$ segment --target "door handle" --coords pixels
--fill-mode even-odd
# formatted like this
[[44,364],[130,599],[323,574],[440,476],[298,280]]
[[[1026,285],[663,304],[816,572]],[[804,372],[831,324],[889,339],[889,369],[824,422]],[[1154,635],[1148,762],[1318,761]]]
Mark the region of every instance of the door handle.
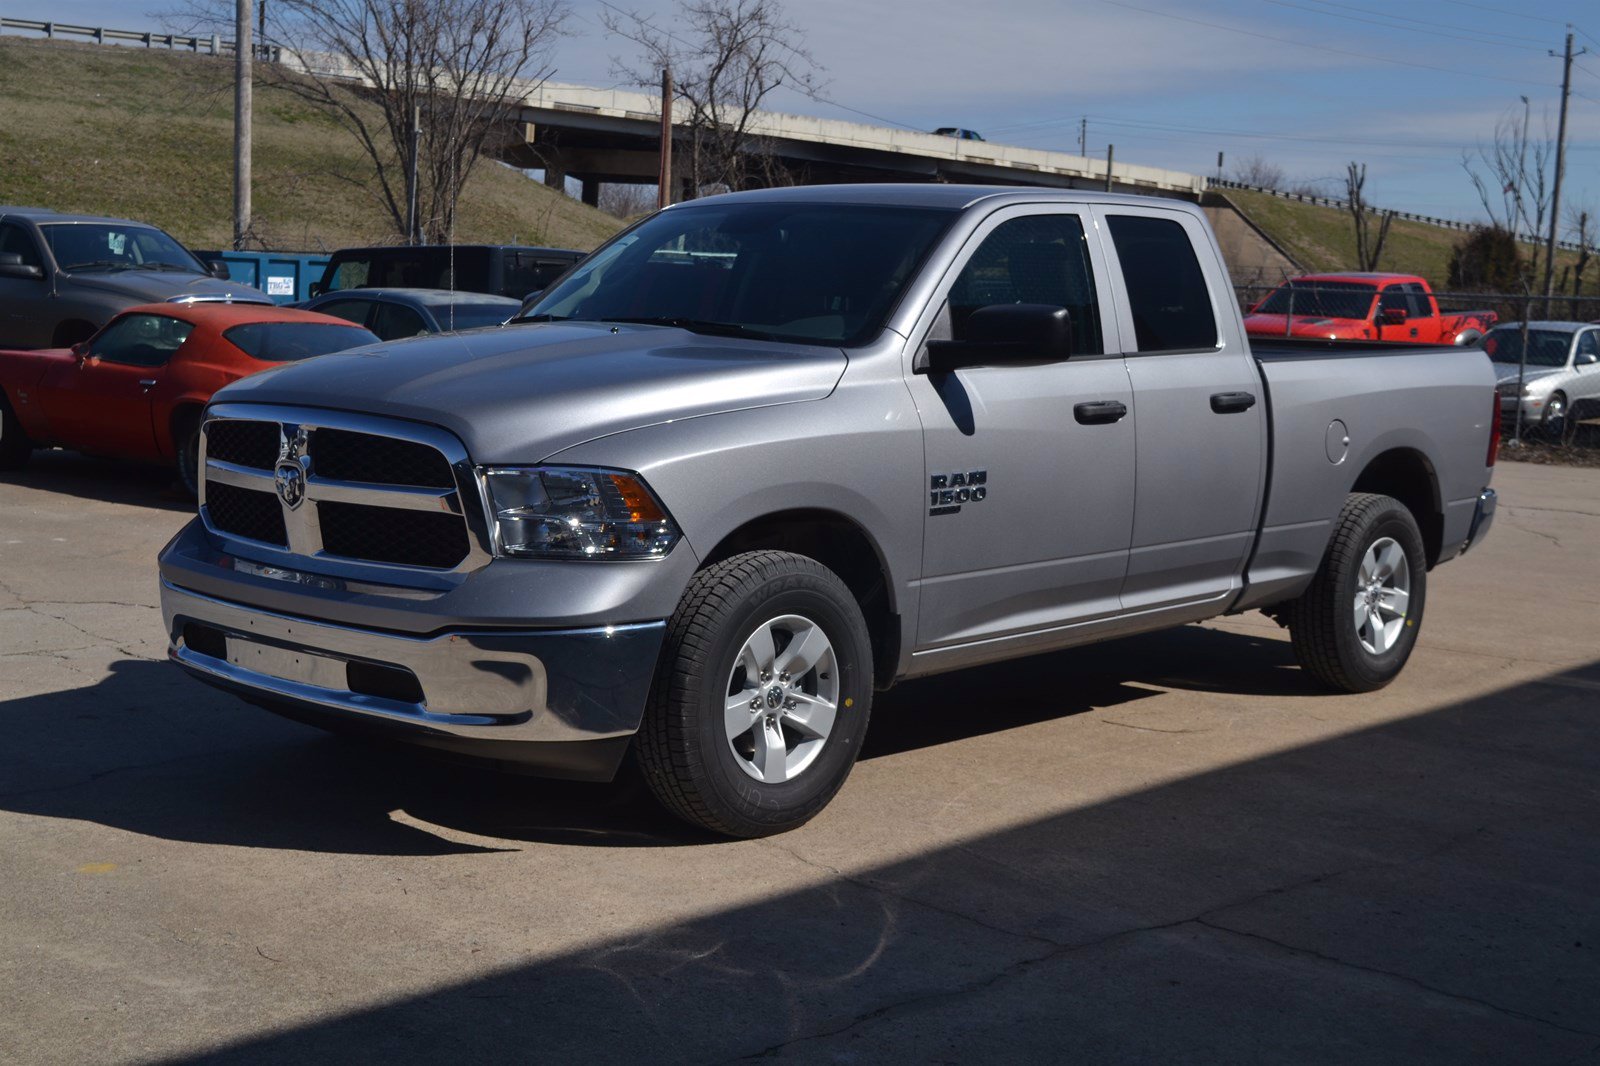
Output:
[[1211,409],[1216,413],[1236,413],[1246,411],[1255,405],[1256,399],[1254,395],[1248,392],[1226,392],[1211,395],[1210,400]]
[[1106,400],[1080,403],[1074,406],[1074,415],[1077,422],[1087,425],[1108,424],[1119,422],[1127,413],[1127,406],[1119,401]]

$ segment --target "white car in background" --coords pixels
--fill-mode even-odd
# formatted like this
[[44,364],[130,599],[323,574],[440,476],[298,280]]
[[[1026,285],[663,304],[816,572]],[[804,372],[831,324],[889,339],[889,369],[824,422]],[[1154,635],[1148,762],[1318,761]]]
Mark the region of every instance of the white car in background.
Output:
[[1482,343],[1493,364],[1501,392],[1502,417],[1515,418],[1518,376],[1522,375],[1521,403],[1524,425],[1538,427],[1549,437],[1563,440],[1577,421],[1600,414],[1600,325],[1567,321],[1534,321],[1527,324],[1527,360],[1522,365],[1523,325],[1517,322],[1498,326],[1487,334]]

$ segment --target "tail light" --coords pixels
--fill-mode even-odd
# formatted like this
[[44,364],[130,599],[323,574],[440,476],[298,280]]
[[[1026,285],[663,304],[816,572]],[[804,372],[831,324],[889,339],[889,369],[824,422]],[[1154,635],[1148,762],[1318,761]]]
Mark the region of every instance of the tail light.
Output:
[[1501,441],[1501,423],[1502,419],[1501,396],[1500,390],[1496,388],[1493,393],[1493,411],[1490,423],[1491,427],[1486,462],[1487,467],[1493,467],[1496,463],[1498,448]]

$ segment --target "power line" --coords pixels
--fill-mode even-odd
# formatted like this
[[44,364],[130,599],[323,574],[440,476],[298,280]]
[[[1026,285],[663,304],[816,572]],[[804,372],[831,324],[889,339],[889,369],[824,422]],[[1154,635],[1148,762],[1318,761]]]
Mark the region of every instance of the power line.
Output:
[[[1306,7],[1286,0],[1263,0],[1263,2],[1326,17],[1339,18],[1406,32],[1420,33],[1424,31],[1386,21]],[[1535,43],[1522,45],[1506,43],[1505,39],[1492,39],[1482,36],[1471,37],[1447,32],[1435,28],[1427,31],[1430,37],[1454,39],[1480,45],[1489,45],[1500,48],[1517,48],[1527,50],[1547,51],[1548,46],[1542,43]],[[1406,19],[1400,16],[1383,16],[1388,18],[1428,25],[1420,20]],[[1348,7],[1341,4],[1330,4],[1329,6]],[[1529,38],[1513,38],[1513,40],[1533,40]],[[1325,4],[1328,0],[1313,0]],[[1352,8],[1361,11],[1370,9]]]
[[1423,64],[1331,47],[1224,25],[1130,3],[1125,0],[1099,0],[1103,3],[1127,9],[1264,40],[1371,61],[1490,81],[1547,88],[1546,83]]
[[[1338,3],[1333,0],[1310,0],[1310,2],[1332,7],[1378,15],[1388,19],[1410,23],[1424,27],[1432,31],[1438,22],[1391,14],[1377,9],[1342,3]],[[1466,32],[1494,38],[1506,39],[1507,35],[1497,34],[1490,31],[1479,31],[1464,27],[1455,27]],[[1534,38],[1512,36],[1508,39],[1527,42],[1540,47],[1546,47],[1546,43]]]
[[1469,0],[1445,0],[1448,2],[1464,7],[1472,8],[1513,17],[1516,17],[1559,25],[1566,25],[1565,20],[1526,14],[1526,13],[1473,2]]

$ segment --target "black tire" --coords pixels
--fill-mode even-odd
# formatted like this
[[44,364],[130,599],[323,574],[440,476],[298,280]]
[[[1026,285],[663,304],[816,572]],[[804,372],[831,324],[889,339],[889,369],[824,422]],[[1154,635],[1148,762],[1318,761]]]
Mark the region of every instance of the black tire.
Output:
[[1546,403],[1539,427],[1543,436],[1549,441],[1560,444],[1568,443],[1574,424],[1566,395],[1559,391],[1554,393]]
[[[668,810],[688,822],[731,837],[757,837],[790,830],[813,818],[835,795],[852,769],[868,725],[873,687],[871,642],[860,607],[842,580],[815,560],[775,550],[740,554],[698,572],[669,622],[646,714],[635,745],[636,760],[651,791]],[[814,760],[790,780],[774,783],[757,780],[742,767],[725,728],[724,709],[746,640],[774,618],[798,615],[820,628],[831,644],[837,671],[836,717]]]
[[188,415],[177,420],[173,430],[176,470],[181,487],[191,498],[199,495],[199,463],[200,419],[195,415]]
[[23,430],[4,392],[0,390],[0,470],[17,470],[25,467],[35,446]]
[[[1284,612],[1295,654],[1302,667],[1331,689],[1352,693],[1367,692],[1386,686],[1400,673],[1414,647],[1422,623],[1426,594],[1426,555],[1420,530],[1412,513],[1395,498],[1374,494],[1350,494],[1342,510],[1331,541],[1309,589]],[[1364,646],[1353,615],[1362,560],[1373,546],[1386,538],[1395,541],[1403,551],[1409,572],[1409,597],[1397,638],[1382,653],[1375,653]]]

